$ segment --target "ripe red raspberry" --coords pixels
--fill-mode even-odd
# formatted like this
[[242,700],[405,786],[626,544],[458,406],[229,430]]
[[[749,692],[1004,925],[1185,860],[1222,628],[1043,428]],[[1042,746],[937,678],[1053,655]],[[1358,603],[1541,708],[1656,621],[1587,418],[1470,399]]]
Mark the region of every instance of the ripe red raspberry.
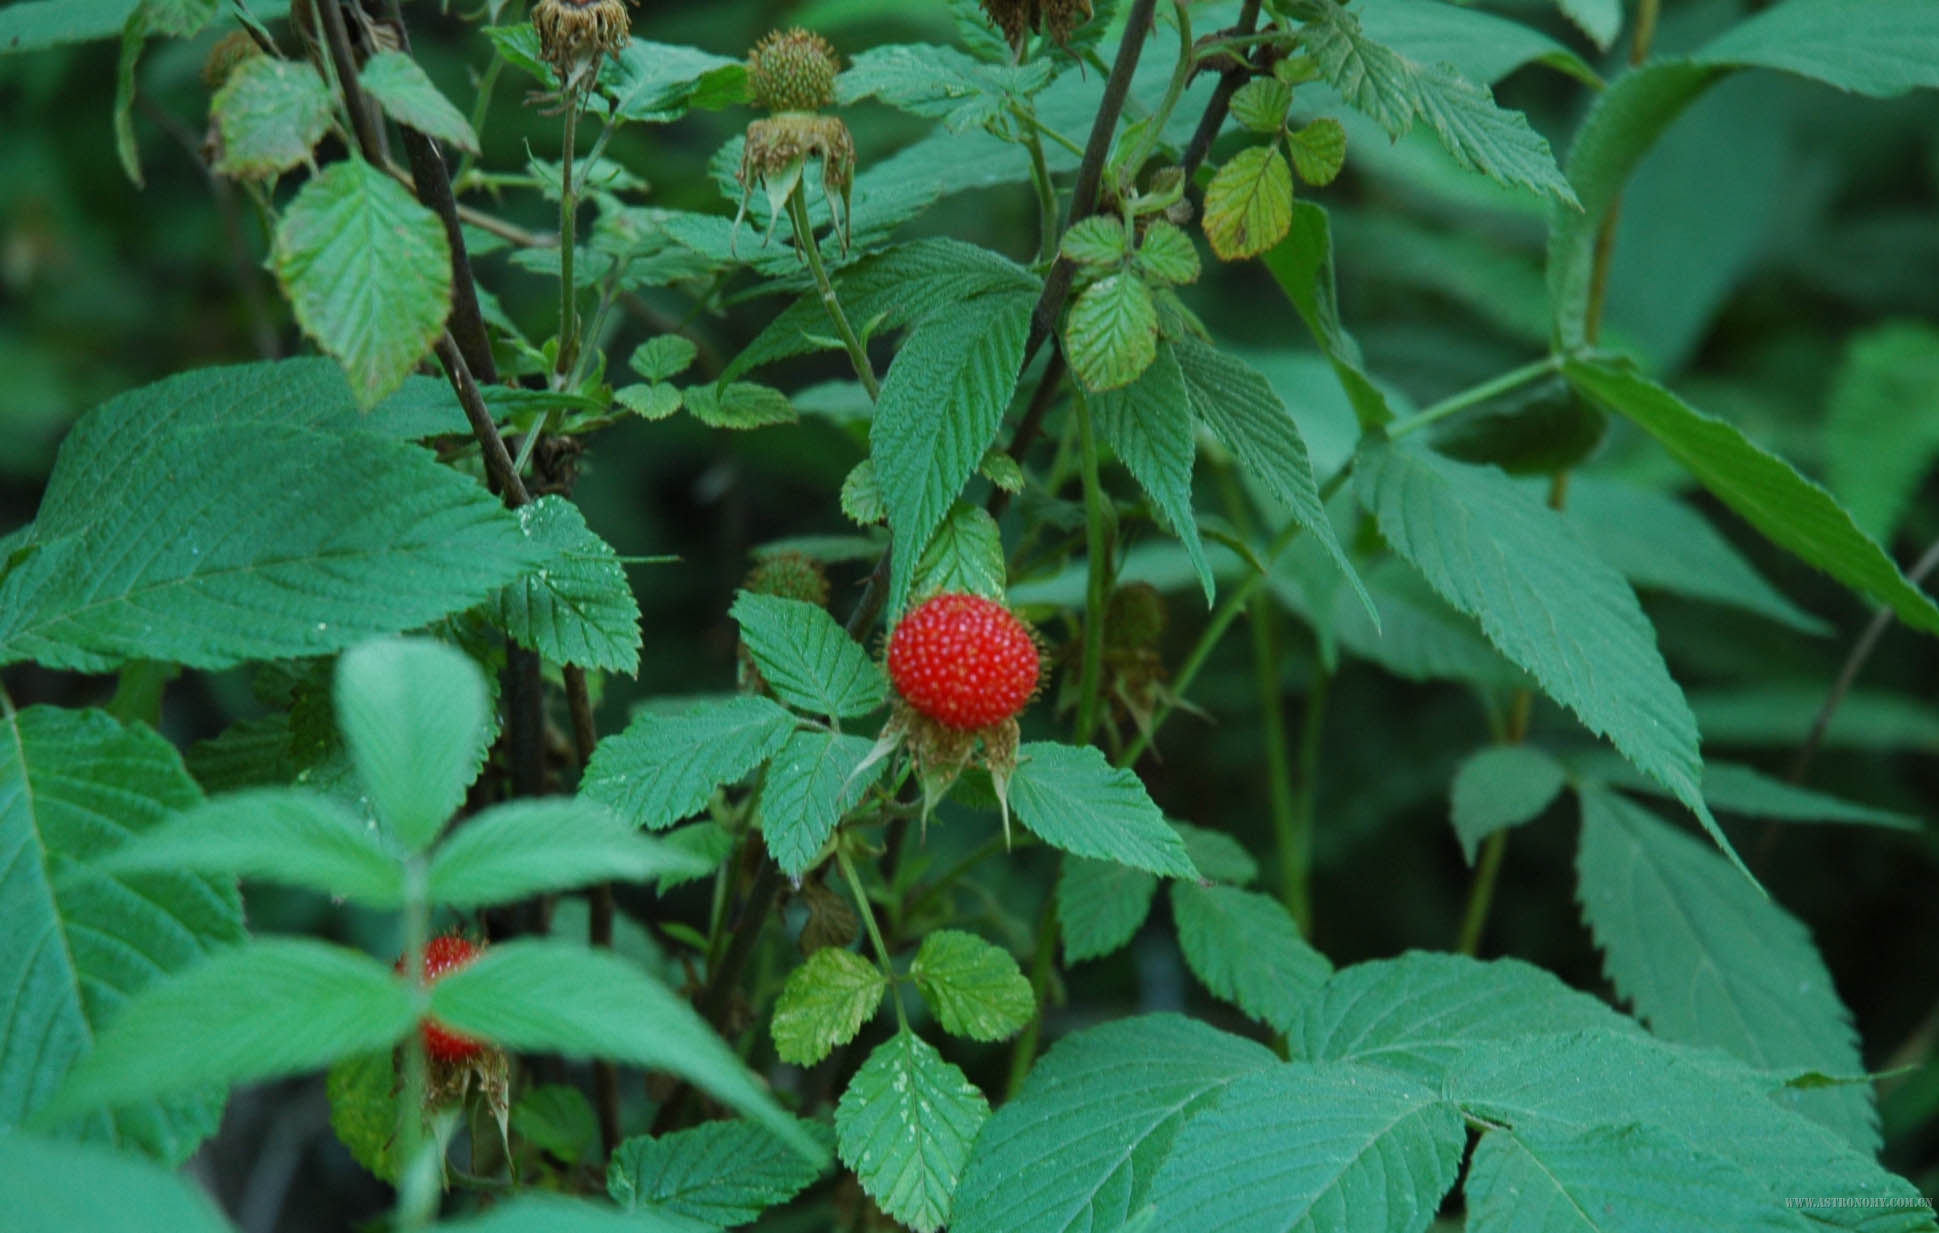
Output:
[[[424,958],[425,983],[433,984],[447,974],[472,962],[481,952],[481,948],[464,937],[455,933],[434,937],[427,942]],[[421,1023],[421,1031],[427,1052],[433,1061],[447,1064],[466,1061],[480,1054],[487,1047],[482,1042],[447,1029],[428,1017]],[[405,960],[401,956],[394,966],[395,971],[403,973]]]
[[897,691],[918,713],[950,729],[973,732],[1013,718],[1030,699],[1038,683],[1040,656],[1029,629],[1002,604],[973,594],[945,593],[929,598],[906,614],[889,639],[888,676]]

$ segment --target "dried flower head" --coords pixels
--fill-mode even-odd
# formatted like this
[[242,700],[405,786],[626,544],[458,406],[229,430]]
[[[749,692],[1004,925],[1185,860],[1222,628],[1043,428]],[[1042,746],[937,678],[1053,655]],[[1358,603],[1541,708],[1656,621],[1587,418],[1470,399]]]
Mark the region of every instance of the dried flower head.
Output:
[[751,103],[770,112],[813,112],[834,103],[834,82],[841,65],[834,49],[823,37],[799,28],[768,33],[750,52],[748,63],[748,91]]
[[630,18],[620,0],[542,0],[533,8],[532,21],[539,38],[541,56],[557,73],[564,89],[571,90],[595,74],[602,56],[613,56],[630,41]]
[[749,124],[737,180],[744,189],[734,228],[744,220],[749,196],[757,184],[763,189],[770,205],[769,237],[792,195],[802,189],[803,174],[809,160],[819,160],[824,193],[844,252],[849,244],[850,201],[856,162],[855,146],[847,126],[838,118],[799,112],[786,112]]
[[992,21],[1002,30],[1011,46],[1020,51],[1029,32],[1034,30],[1046,33],[1061,46],[1067,44],[1070,35],[1093,16],[1093,0],[982,0],[982,6]]

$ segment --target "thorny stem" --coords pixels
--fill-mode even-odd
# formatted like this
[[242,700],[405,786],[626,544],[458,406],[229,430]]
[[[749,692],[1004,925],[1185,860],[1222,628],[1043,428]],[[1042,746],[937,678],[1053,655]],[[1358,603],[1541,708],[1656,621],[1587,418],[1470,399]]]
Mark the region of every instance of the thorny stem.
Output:
[[1112,571],[1112,547],[1109,514],[1101,482],[1099,456],[1089,407],[1081,392],[1073,399],[1082,460],[1082,478],[1086,515],[1086,541],[1088,572],[1080,680],[1080,696],[1073,744],[1087,744],[1095,730],[1101,687],[1104,623]]
[[847,852],[837,844],[835,852],[837,864],[852,894],[888,985],[899,1026],[905,1032],[910,1030],[890,952],[880,931],[871,902]]
[[809,217],[804,193],[798,188],[787,197],[789,216],[799,248],[807,263],[825,309],[841,340],[856,374],[872,401],[879,400],[881,388],[865,347],[849,320],[825,268]]

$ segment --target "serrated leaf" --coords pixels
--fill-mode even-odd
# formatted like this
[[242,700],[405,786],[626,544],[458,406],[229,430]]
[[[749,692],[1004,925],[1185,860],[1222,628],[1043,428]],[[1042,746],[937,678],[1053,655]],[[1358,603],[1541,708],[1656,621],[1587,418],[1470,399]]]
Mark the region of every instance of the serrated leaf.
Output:
[[1291,224],[1294,191],[1290,168],[1275,146],[1245,148],[1222,166],[1207,187],[1201,224],[1216,255],[1222,260],[1233,261],[1259,255],[1284,239]]
[[1626,369],[1572,360],[1564,367],[1567,376],[1585,395],[1642,427],[1714,494],[1776,544],[1858,592],[1892,608],[1910,627],[1939,634],[1939,605],[1910,583],[1887,555],[1856,526],[1851,517],[1825,490],[1798,473],[1789,463],[1755,445],[1734,426],[1690,407],[1669,391]]
[[666,842],[646,836],[602,806],[581,798],[510,800],[471,817],[435,851],[429,866],[427,893],[432,903],[461,908],[512,902],[542,892],[568,890],[601,881],[640,882],[658,878],[689,878],[705,875],[711,864]]
[[[123,726],[101,711],[31,707],[19,712],[0,707],[0,849],[12,854],[0,869],[0,901],[7,905],[8,928],[0,929],[0,1024],[0,1126],[19,1126],[48,1099],[64,1075],[130,999],[243,935],[242,909],[233,884],[176,872],[135,877],[98,871],[94,862],[157,828],[169,813],[199,803],[200,793],[169,742],[144,726]],[[89,1118],[77,1128],[82,1136],[146,1153],[171,1164],[185,1160],[219,1122],[224,1095],[217,1089],[135,1104]]]
[[916,567],[910,591],[914,597],[943,592],[965,592],[999,600],[1005,596],[1007,567],[1000,531],[994,519],[983,508],[959,502],[937,529]]
[[799,877],[812,867],[844,814],[857,803],[887,765],[880,762],[868,772],[860,769],[873,751],[874,741],[868,737],[810,730],[795,731],[771,760],[761,800],[762,835],[777,864],[791,877]]
[[977,1141],[956,1196],[952,1233],[1068,1233],[1119,1228],[1147,1202],[1152,1180],[1184,1126],[1242,1077],[1276,1068],[1279,1060],[1263,1046],[1178,1015],[1148,1015],[1124,1019],[1072,1034],[1057,1043],[1033,1068],[1020,1091],[989,1119]]
[[1285,125],[1287,111],[1292,101],[1292,87],[1274,77],[1256,77],[1244,83],[1232,96],[1230,102],[1230,115],[1242,126],[1256,133],[1277,135]]
[[1748,611],[1806,633],[1827,633],[1828,625],[1785,599],[1701,514],[1665,494],[1588,476],[1577,476],[1571,483],[1565,514],[1596,553],[1640,587],[1654,587],[1689,598]]
[[1906,319],[1879,326],[1855,336],[1847,346],[1831,390],[1823,429],[1829,485],[1868,537],[1887,545],[1939,452],[1939,327]]
[[1331,964],[1305,940],[1295,922],[1280,901],[1260,893],[1227,886],[1202,886],[1179,881],[1171,887],[1171,900],[1180,946],[1189,967],[1214,995],[1235,1005],[1255,1019],[1285,1033],[1331,972]]
[[1036,997],[1010,953],[973,934],[956,930],[936,930],[925,937],[911,965],[910,976],[946,1032],[980,1041],[1006,1040],[1021,1030],[1037,1014]]
[[381,909],[395,909],[404,903],[404,873],[401,854],[388,847],[356,814],[329,798],[304,790],[271,788],[238,793],[188,808],[96,864],[99,871],[111,875],[175,871],[226,877],[260,879],[309,888]]
[[865,458],[851,469],[845,478],[838,498],[844,515],[860,526],[870,526],[884,521],[887,516],[886,502],[876,481],[873,459]]
[[1184,285],[1197,281],[1201,271],[1197,249],[1188,233],[1169,221],[1158,219],[1148,224],[1136,256],[1137,269],[1148,279],[1158,285]]
[[[87,1230],[91,1233],[232,1233],[233,1228],[210,1195],[195,1182],[147,1162],[89,1144],[54,1141],[16,1134],[8,1137],[8,1167],[0,1181],[0,1200],[12,1221],[22,1230]],[[63,6],[76,0],[58,0]]]
[[1457,772],[1451,788],[1452,822],[1467,862],[1473,865],[1480,842],[1495,832],[1523,824],[1540,815],[1560,792],[1565,782],[1565,769],[1544,751],[1526,744],[1488,746],[1465,760]]
[[494,945],[466,966],[446,974],[431,987],[431,1013],[453,1029],[516,1050],[557,1052],[572,1057],[598,1057],[682,1076],[706,1092],[766,1126],[792,1150],[814,1163],[826,1160],[826,1149],[789,1117],[684,999],[612,953],[560,942],[521,940]]
[[678,334],[667,333],[657,335],[634,349],[629,359],[629,367],[649,382],[663,382],[687,370],[697,358],[699,348],[691,339]]
[[150,986],[126,1002],[49,1102],[33,1116],[46,1125],[97,1109],[129,1105],[212,1083],[236,1083],[316,1069],[335,1060],[391,1046],[412,1028],[418,1014],[411,991],[387,967],[359,953],[303,938],[262,939],[214,954],[168,980]]
[[883,972],[867,959],[843,948],[829,947],[817,951],[790,974],[776,1002],[770,1031],[781,1060],[808,1067],[822,1061],[834,1047],[852,1040],[865,1022],[878,1010],[888,985]]
[[1404,447],[1381,446],[1364,452],[1355,478],[1360,499],[1396,552],[1414,565],[1445,600],[1478,619],[1493,645],[1535,677],[1544,690],[1692,809],[1725,853],[1736,856],[1702,799],[1697,727],[1687,703],[1656,648],[1654,631],[1622,576],[1588,552],[1565,520],[1493,468],[1476,467]]
[[452,269],[443,225],[400,184],[360,159],[335,163],[303,186],[286,209],[276,231],[271,263],[304,331],[341,362],[360,405],[369,407],[397,388],[437,340],[450,309]]
[[[1310,1233],[1345,1228],[1416,1230],[1423,1228],[1456,1178],[1467,1135],[1459,1111],[1437,1091],[1387,1070],[1353,1063],[1293,1063],[1238,1079],[1210,1109],[1188,1122],[1150,1188],[1160,1228],[1217,1228],[1235,1233]],[[1242,1168],[1245,1185],[1232,1185],[1232,1172]]]
[[737,381],[718,387],[705,384],[687,387],[682,392],[685,407],[695,418],[712,427],[742,431],[797,422],[797,414],[783,393],[765,385]]
[[1185,547],[1210,606],[1216,585],[1202,542],[1192,501],[1192,480],[1196,450],[1190,398],[1174,350],[1165,346],[1138,379],[1122,389],[1101,394],[1090,402],[1097,429],[1112,452],[1138,480],[1169,527]]
[[1076,855],[1104,859],[1167,876],[1197,878],[1197,874],[1176,831],[1170,827],[1133,771],[1111,767],[1097,747],[1032,741],[1020,746],[1017,766],[1009,782],[1008,800],[1017,817],[1046,843]]
[[1173,825],[1183,839],[1188,853],[1204,878],[1229,885],[1243,887],[1255,882],[1260,874],[1258,864],[1237,839],[1224,832],[1173,821]]
[[[1777,779],[1746,765],[1707,760],[1703,783],[1704,793],[1713,810],[1772,820],[1880,826],[1885,828],[1916,831],[1923,828],[1918,818],[1856,803]],[[1578,768],[1588,777],[1605,779],[1620,788],[1663,795],[1663,789],[1615,760],[1576,759]]]
[[1073,370],[1088,391],[1099,392],[1121,388],[1137,379],[1151,364],[1156,354],[1158,338],[1158,316],[1150,291],[1135,276],[1120,273],[1105,278],[1084,289],[1071,306],[1065,329],[1066,354]]
[[1293,167],[1300,179],[1315,187],[1327,186],[1336,178],[1344,165],[1347,148],[1347,136],[1343,124],[1331,117],[1320,117],[1289,135],[1288,145]]
[[737,780],[776,753],[794,729],[795,721],[787,711],[764,697],[735,697],[701,704],[678,716],[643,713],[622,732],[601,741],[588,764],[580,789],[583,796],[610,806],[637,825],[660,831],[700,810],[718,786]]
[[1509,662],[1489,643],[1475,619],[1445,603],[1416,571],[1402,561],[1391,556],[1368,565],[1363,576],[1381,620],[1377,629],[1356,599],[1343,590],[1333,597],[1331,618],[1335,634],[1346,651],[1408,681],[1453,680],[1492,686],[1522,687],[1530,682],[1527,674]]
[[1066,230],[1061,240],[1059,250],[1063,257],[1080,265],[1107,268],[1118,267],[1130,253],[1130,243],[1122,220],[1114,215],[1092,215],[1073,224]]
[[872,712],[882,706],[888,686],[881,669],[869,655],[821,606],[803,601],[739,591],[730,612],[766,683],[782,701],[817,715],[852,719]]
[[291,753],[292,737],[288,713],[275,712],[231,725],[215,737],[190,746],[183,756],[190,773],[205,792],[214,793],[287,784],[294,780],[298,770]]
[[615,550],[588,527],[577,505],[564,497],[548,494],[516,511],[523,533],[543,559],[539,567],[500,591],[492,603],[495,618],[515,640],[553,662],[634,675],[637,671],[641,644],[640,609]]
[[623,406],[648,421],[666,419],[676,413],[684,404],[683,391],[668,384],[646,384],[634,383],[615,389],[613,398]]
[[447,645],[420,639],[389,639],[366,643],[345,653],[338,661],[333,695],[339,727],[375,814],[406,849],[414,852],[425,848],[454,813],[479,769],[488,729],[486,687],[478,668],[465,654]]
[[64,441],[23,558],[0,578],[0,663],[32,658],[49,666],[104,672],[126,659],[147,658],[218,669],[247,660],[322,655],[376,635],[416,627],[477,602],[513,576],[529,559],[510,515],[474,481],[437,465],[425,451],[365,433],[336,365],[313,359],[190,372],[118,397],[84,416]]
[[238,64],[210,102],[210,111],[221,140],[214,169],[223,174],[246,178],[269,177],[309,161],[313,147],[329,130],[334,120],[334,97],[321,75],[308,61],[286,61],[264,55],[251,57]]
[[[766,1209],[786,1202],[815,1181],[822,1170],[780,1148],[772,1133],[749,1121],[711,1121],[693,1128],[659,1136],[640,1135],[627,1140],[616,1149],[607,1169],[607,1193],[625,1211],[644,1209],[700,1220],[712,1226],[734,1227],[754,1222]],[[801,1121],[802,1132],[821,1138],[828,1137],[825,1127]]]
[[883,383],[871,432],[871,453],[893,536],[889,616],[898,616],[908,596],[913,571],[929,541],[996,435],[1017,382],[1035,294],[1007,292],[979,297],[952,313],[923,321],[904,341]]
[[992,446],[979,463],[978,473],[999,490],[1014,495],[1021,493],[1025,485],[1025,476],[1019,463],[1008,454]]
[[[1583,832],[1577,867],[1584,917],[1604,952],[1606,969],[1616,987],[1658,1034],[1673,1040],[1719,1047],[1763,1070],[1814,1069],[1838,1075],[1865,1071],[1851,1020],[1807,931],[1797,920],[1740,878],[1708,849],[1670,828],[1646,810],[1606,791],[1582,791]],[[1879,1142],[1869,1091],[1861,1086],[1788,1094],[1784,1103],[1831,1126],[1863,1152],[1875,1152]]]
[[1056,889],[1058,921],[1066,965],[1109,955],[1130,942],[1146,920],[1159,879],[1149,872],[1112,861],[1065,855]]
[[447,99],[409,54],[397,51],[379,51],[366,62],[358,75],[363,88],[398,123],[466,151],[478,152],[478,138],[467,118]]
[[1313,536],[1340,570],[1377,625],[1378,617],[1359,577],[1337,539],[1319,495],[1304,440],[1289,411],[1266,379],[1242,360],[1192,339],[1181,339],[1171,345],[1195,410],[1244,467],[1288,506],[1293,517]]
[[837,1146],[843,1161],[855,1172],[863,1188],[885,1213],[919,1233],[935,1233],[951,1220],[951,1201],[976,1136],[989,1114],[988,1102],[955,1065],[945,1061],[933,1046],[904,1030],[877,1047],[851,1080],[836,1109]]

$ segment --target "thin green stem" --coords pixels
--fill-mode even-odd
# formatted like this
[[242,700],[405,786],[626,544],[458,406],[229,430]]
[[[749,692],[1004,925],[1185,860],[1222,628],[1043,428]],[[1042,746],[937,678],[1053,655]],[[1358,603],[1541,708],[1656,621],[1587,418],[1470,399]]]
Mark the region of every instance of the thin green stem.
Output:
[[1108,507],[1101,482],[1099,453],[1087,400],[1080,391],[1074,393],[1073,403],[1081,456],[1082,476],[1086,515],[1086,545],[1089,564],[1080,679],[1080,695],[1073,744],[1087,744],[1095,728],[1101,692],[1104,624],[1111,580],[1113,549]]
[[554,367],[558,378],[564,378],[575,369],[579,348],[575,270],[577,191],[574,175],[574,161],[578,118],[583,100],[583,91],[569,87],[566,92],[566,104],[563,134],[561,167],[560,240],[561,273],[559,345]]
[[899,1027],[905,1032],[910,1029],[889,950],[877,923],[873,908],[851,859],[845,850],[837,844],[835,853],[838,866],[853,895],[880,966],[888,983]]
[[1006,1101],[1015,1098],[1034,1062],[1046,1006],[1050,977],[1053,969],[1058,918],[1055,891],[1046,893],[1037,928],[1030,977],[1035,1013],[1018,1038],[1013,1049],[1010,1070],[1006,1087]]
[[1477,955],[1490,910],[1493,896],[1505,851],[1509,831],[1500,830],[1489,836],[1483,847],[1465,911],[1456,948],[1458,953],[1472,957]]
[[[421,1031],[410,1031],[403,1047],[404,1077],[397,1110],[396,1139],[401,1166],[395,1228],[414,1229],[429,1226],[436,1218],[442,1175],[441,1162],[426,1151],[423,1122],[424,1099],[428,1081],[428,1062]],[[407,860],[403,914],[406,967],[421,1003],[429,996],[425,973],[425,956],[429,938],[428,862],[421,853]]]
[[[473,132],[482,136],[495,87],[505,63],[504,57],[495,51],[478,83],[470,121]],[[479,154],[467,151],[460,160],[459,165],[452,177],[454,181],[462,181],[475,166],[479,158]]]
[[1388,440],[1397,440],[1471,408],[1513,391],[1558,371],[1563,361],[1561,356],[1549,355],[1501,374],[1440,401],[1413,415],[1390,424],[1387,429]]
[[1055,189],[1040,137],[1034,126],[1026,126],[1026,145],[1031,161],[1031,176],[1038,200],[1040,234],[1039,261],[1047,266],[1057,255],[1060,239],[1060,212]]
[[1314,925],[1311,895],[1311,875],[1314,844],[1320,747],[1332,677],[1322,668],[1317,668],[1307,694],[1299,746],[1298,782],[1290,841],[1282,845],[1282,898],[1306,936],[1311,937]]
[[1178,59],[1159,107],[1145,125],[1132,157],[1123,164],[1127,173],[1134,177],[1154,150],[1166,124],[1196,72],[1197,60],[1193,44],[1192,26],[1187,5],[1183,0],[1174,0],[1173,11],[1176,21],[1180,45]]
[[798,245],[806,260],[826,310],[849,357],[851,365],[872,401],[879,399],[881,387],[865,347],[850,322],[826,271],[809,218],[805,195],[798,187],[788,198],[789,215]]

